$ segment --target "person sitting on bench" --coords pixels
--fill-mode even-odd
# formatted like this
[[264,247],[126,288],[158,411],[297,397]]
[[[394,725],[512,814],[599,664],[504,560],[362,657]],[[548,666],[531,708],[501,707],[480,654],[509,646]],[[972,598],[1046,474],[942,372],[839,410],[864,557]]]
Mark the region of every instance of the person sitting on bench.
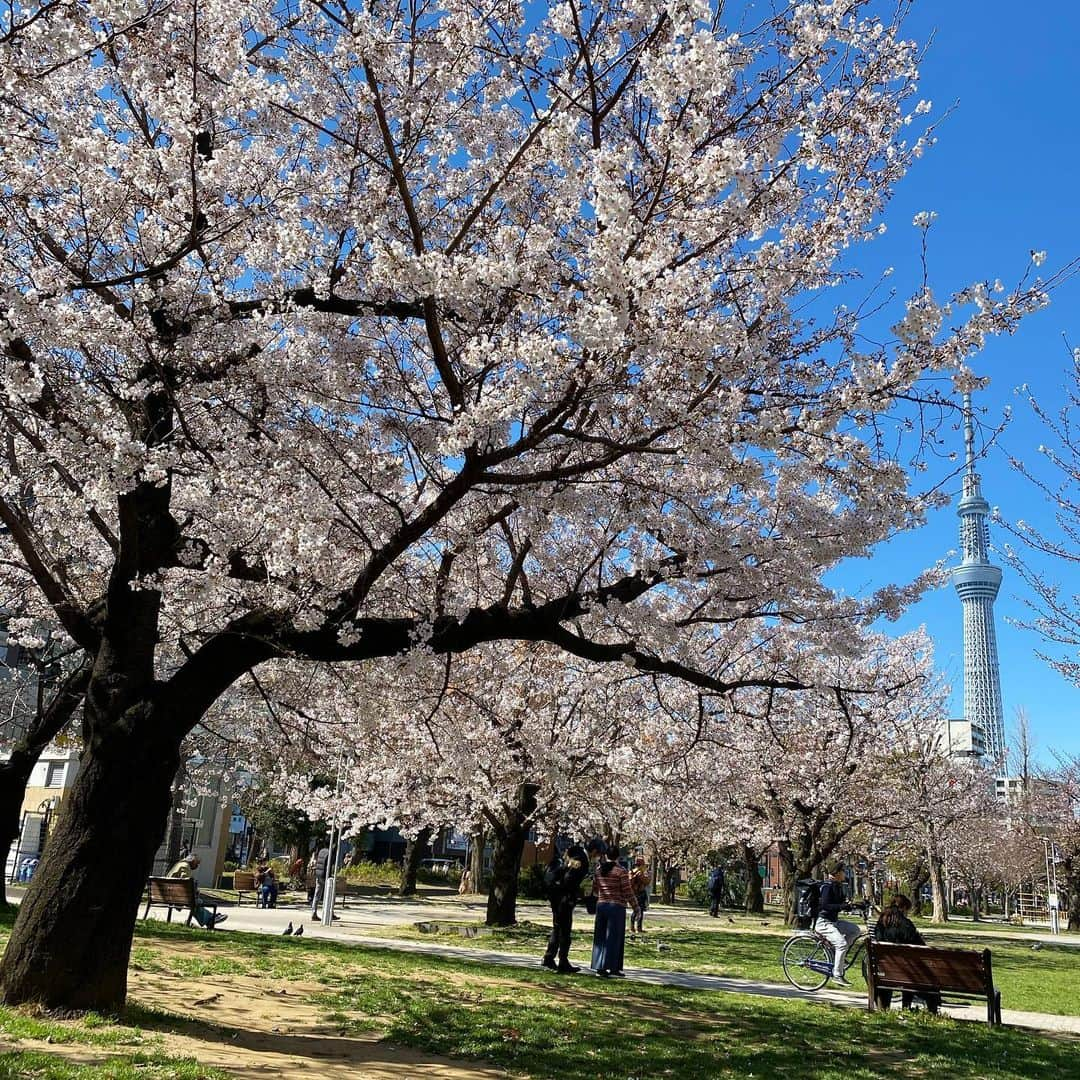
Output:
[[[897,894],[882,912],[872,931],[872,935],[875,941],[907,945],[926,945],[925,941],[907,915],[912,906],[910,899],[903,895]],[[935,991],[921,994],[930,1013],[937,1014],[941,1003],[941,995]],[[876,996],[879,1008],[889,1010],[892,998],[893,989],[877,989]],[[910,1009],[915,995],[910,991],[902,991],[902,1009]]]
[[[178,860],[168,872],[167,877],[187,879],[193,878],[195,869],[200,865],[201,859],[196,853],[185,858]],[[221,913],[215,915],[209,912],[199,901],[199,894],[196,886],[195,893],[196,904],[192,911],[196,920],[203,927],[224,922],[227,918],[227,914]]]

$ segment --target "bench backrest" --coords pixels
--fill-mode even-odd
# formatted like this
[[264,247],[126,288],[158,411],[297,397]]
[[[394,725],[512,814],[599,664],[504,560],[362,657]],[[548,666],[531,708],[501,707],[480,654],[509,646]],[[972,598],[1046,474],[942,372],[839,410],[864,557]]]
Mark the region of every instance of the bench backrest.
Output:
[[188,878],[149,877],[148,882],[149,899],[152,903],[165,904],[180,907],[191,907],[195,901],[195,883],[193,879]]
[[233,888],[237,890],[254,890],[255,886],[255,874],[251,872],[235,871],[233,879]]
[[989,949],[978,952],[969,950],[912,945],[901,945],[884,942],[870,942],[868,950],[878,984],[887,987],[891,984],[912,988],[938,989],[979,994],[987,993],[992,988],[992,973]]

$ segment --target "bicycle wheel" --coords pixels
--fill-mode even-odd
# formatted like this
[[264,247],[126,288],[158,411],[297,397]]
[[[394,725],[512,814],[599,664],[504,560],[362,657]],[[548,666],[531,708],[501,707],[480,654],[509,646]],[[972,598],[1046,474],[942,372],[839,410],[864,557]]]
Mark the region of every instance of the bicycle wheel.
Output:
[[810,992],[820,989],[828,979],[828,973],[831,967],[831,958],[826,952],[820,941],[811,936],[794,936],[785,943],[782,954],[782,965],[788,981],[799,990]]

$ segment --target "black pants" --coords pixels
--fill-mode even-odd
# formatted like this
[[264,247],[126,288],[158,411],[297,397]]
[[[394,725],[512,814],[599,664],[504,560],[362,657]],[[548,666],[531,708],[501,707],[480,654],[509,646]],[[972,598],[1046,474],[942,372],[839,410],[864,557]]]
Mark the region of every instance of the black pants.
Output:
[[709,914],[713,917],[717,918],[722,899],[722,893],[716,893],[711,895],[711,904]]
[[544,958],[547,961],[554,961],[557,955],[559,966],[569,966],[568,953],[570,947],[574,905],[574,900],[562,898],[551,902],[553,924]]
[[[926,1003],[928,1012],[934,1014],[938,1012],[941,1002],[941,994],[934,992],[930,992],[920,995]],[[886,1010],[890,1009],[893,993],[892,989],[880,989],[875,992],[879,1008]],[[911,1009],[915,993],[908,991],[901,991],[902,1008],[907,1010]]]

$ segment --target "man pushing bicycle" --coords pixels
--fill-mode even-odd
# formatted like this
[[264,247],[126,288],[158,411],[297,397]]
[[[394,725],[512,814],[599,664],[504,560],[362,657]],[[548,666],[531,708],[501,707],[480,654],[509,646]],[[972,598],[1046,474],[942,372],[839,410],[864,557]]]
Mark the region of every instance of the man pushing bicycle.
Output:
[[829,869],[828,880],[823,884],[819,893],[818,912],[813,929],[833,946],[834,954],[832,982],[848,988],[851,984],[844,975],[844,960],[848,950],[860,933],[860,927],[854,923],[839,918],[839,913],[859,906],[850,904],[845,896],[844,885],[847,878],[843,862],[834,862]]

